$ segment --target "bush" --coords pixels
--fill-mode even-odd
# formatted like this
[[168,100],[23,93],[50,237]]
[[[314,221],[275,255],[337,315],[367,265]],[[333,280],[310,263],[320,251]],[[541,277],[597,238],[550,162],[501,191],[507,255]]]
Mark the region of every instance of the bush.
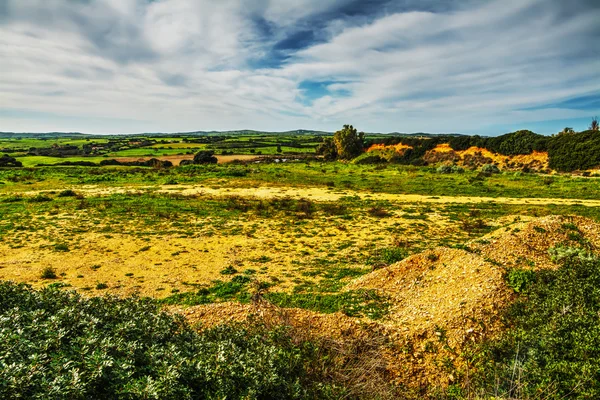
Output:
[[76,197],[77,195],[78,194],[74,191],[70,189],[66,189],[68,190],[61,191],[58,195],[58,197]]
[[566,135],[560,135],[553,137],[548,146],[549,162],[549,167],[556,170],[568,172],[578,170],[585,170],[594,168],[600,165],[600,140],[599,133],[595,131],[590,130]]
[[600,259],[578,249],[567,250],[563,248],[560,252],[568,256],[558,258],[563,264],[556,270],[541,270],[536,273],[536,280],[531,280],[521,273],[513,275],[516,282],[529,282],[522,289],[522,295],[514,305],[505,314],[507,331],[498,340],[485,344],[483,353],[478,354],[479,361],[485,360],[480,370],[487,389],[501,398],[549,398],[553,399],[574,398],[600,398],[600,290]]
[[267,329],[263,326],[222,326],[199,333],[191,329],[182,317],[160,312],[155,302],[133,298],[102,297],[90,298],[52,288],[36,291],[25,285],[3,282],[0,286],[0,398],[54,398],[202,399],[339,398],[344,394],[326,377],[325,365],[317,363],[317,347],[308,341],[295,342],[284,328]]
[[449,174],[453,172],[452,167],[453,166],[447,165],[443,165],[437,168],[437,173],[445,174]]
[[214,155],[214,151],[200,151],[194,156],[193,160],[193,164],[215,164],[219,161],[218,160]]
[[41,278],[44,279],[56,279],[57,277],[55,269],[51,267],[47,267],[42,271]]
[[498,167],[496,165],[492,164],[486,164],[482,166],[481,171],[481,172],[485,174],[489,174],[500,173],[500,171]]
[[524,291],[531,283],[535,282],[535,278],[536,276],[533,270],[516,269],[512,269],[507,272],[506,279],[508,284],[515,292],[519,293]]

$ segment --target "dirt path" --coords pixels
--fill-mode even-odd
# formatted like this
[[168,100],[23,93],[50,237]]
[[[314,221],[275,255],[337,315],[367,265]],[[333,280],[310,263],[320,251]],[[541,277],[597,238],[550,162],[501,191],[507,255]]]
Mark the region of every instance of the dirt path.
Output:
[[[402,203],[435,203],[442,204],[453,203],[462,204],[485,203],[545,205],[549,204],[564,205],[581,205],[589,207],[600,207],[600,200],[548,198],[520,198],[498,197],[460,196],[432,196],[416,194],[396,194],[363,192],[348,190],[339,190],[320,187],[283,187],[264,186],[253,188],[213,188],[200,185],[178,185],[106,187],[94,185],[79,185],[70,188],[84,194],[96,196],[104,196],[114,194],[148,191],[186,195],[215,196],[215,197],[228,196],[254,197],[267,199],[288,197],[293,198],[305,198],[320,202],[325,201],[338,201],[345,197],[357,197],[363,200],[381,200]],[[20,194],[32,196],[48,191],[27,191]]]

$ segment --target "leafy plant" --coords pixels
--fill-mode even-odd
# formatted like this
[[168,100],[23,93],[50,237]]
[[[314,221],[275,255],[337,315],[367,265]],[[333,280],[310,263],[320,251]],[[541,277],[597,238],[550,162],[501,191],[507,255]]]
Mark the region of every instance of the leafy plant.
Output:
[[533,270],[521,269],[510,269],[506,275],[506,280],[508,284],[514,291],[518,293],[522,292],[531,284],[535,282],[536,276],[535,272]]
[[205,399],[344,398],[345,389],[328,378],[327,370],[333,367],[328,361],[319,359],[320,349],[308,340],[294,341],[286,328],[267,328],[261,325],[245,326],[223,326],[197,333],[180,317],[161,312],[155,302],[133,298],[102,297],[88,298],[52,287],[37,292],[26,285],[0,282],[0,398],[42,398],[47,399],[70,398],[177,399],[201,398]]
[[508,309],[505,316],[507,330],[501,337],[482,346],[477,357],[480,364],[478,370],[481,386],[501,397],[512,398],[547,398],[551,399],[574,398],[600,398],[600,307],[600,259],[576,250],[559,250],[569,255],[558,258],[562,266],[555,270],[541,270],[536,273],[536,279],[532,280],[529,274],[519,273],[512,274],[517,283],[528,282],[520,288],[522,294],[516,303]]
[[57,278],[56,271],[54,268],[50,267],[46,267],[42,272],[41,277],[43,279],[55,279]]

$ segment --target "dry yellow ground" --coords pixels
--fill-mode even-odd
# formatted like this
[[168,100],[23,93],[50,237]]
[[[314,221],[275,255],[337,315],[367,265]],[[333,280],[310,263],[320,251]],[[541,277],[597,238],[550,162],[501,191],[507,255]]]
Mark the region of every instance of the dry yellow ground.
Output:
[[[123,193],[134,193],[146,191],[156,191],[160,193],[169,193],[185,195],[216,196],[216,197],[227,196],[253,197],[269,199],[274,198],[283,198],[287,197],[297,199],[304,198],[316,201],[337,201],[344,197],[356,197],[362,199],[389,201],[397,203],[470,204],[486,203],[543,205],[547,204],[566,205],[580,205],[592,207],[600,207],[600,200],[552,198],[521,198],[470,196],[433,196],[414,194],[400,194],[376,193],[348,190],[341,191],[320,187],[312,187],[262,186],[254,188],[234,188],[230,187],[218,188],[201,185],[171,185],[149,186],[128,186],[110,187],[95,185],[78,185],[80,186],[67,187],[85,195],[102,196]],[[48,191],[27,191],[19,193],[28,196],[32,196]]]
[[[250,214],[228,222],[226,226],[216,227],[210,217],[187,222],[195,234],[191,236],[155,234],[161,231],[170,231],[169,226],[153,227],[153,233],[144,233],[144,226],[132,230],[136,223],[132,220],[128,233],[101,233],[102,229],[113,221],[104,220],[99,224],[89,220],[84,212],[72,215],[49,215],[32,222],[39,228],[36,232],[19,233],[0,244],[0,279],[26,282],[38,287],[57,282],[68,284],[78,290],[89,290],[93,293],[102,293],[95,290],[97,283],[106,283],[109,288],[101,291],[126,295],[134,293],[160,298],[170,295],[174,291],[192,291],[197,284],[209,285],[216,279],[229,280],[219,272],[230,265],[241,272],[247,269],[255,269],[260,280],[277,282],[275,290],[289,290],[299,282],[314,281],[304,273],[315,267],[315,260],[327,258],[343,261],[348,267],[365,268],[362,262],[346,262],[352,258],[365,259],[359,255],[363,249],[375,244],[379,247],[391,246],[396,237],[388,232],[392,229],[403,231],[402,240],[424,245],[422,220],[405,219],[401,208],[388,210],[393,214],[387,218],[362,217],[349,220],[319,214],[307,222],[290,216],[270,219],[260,218]],[[449,236],[464,235],[457,224],[431,210],[427,224],[427,239],[435,242]],[[48,267],[54,268],[59,276],[58,280],[41,279],[42,271]],[[54,249],[55,243],[68,243],[69,251],[61,252]],[[236,234],[227,233],[231,227],[239,228]],[[75,229],[84,229],[88,232],[72,234]]]
[[[381,358],[386,361],[388,373],[399,384],[420,389],[452,383],[457,378],[448,372],[448,363],[465,371],[467,367],[462,355],[465,344],[496,336],[501,328],[500,315],[513,296],[512,290],[507,287],[503,276],[504,270],[496,264],[519,258],[526,254],[545,258],[538,268],[555,268],[547,256],[549,248],[569,238],[567,232],[579,232],[597,251],[600,244],[600,225],[586,218],[549,216],[530,220],[526,223],[513,220],[511,228],[486,236],[486,243],[472,242],[471,247],[481,244],[480,253],[448,248],[436,248],[412,256],[398,263],[363,276],[346,286],[346,290],[373,289],[389,297],[392,306],[390,314],[381,321],[359,320],[338,313],[327,315],[301,310],[284,311],[271,306],[265,308],[260,302],[254,305],[239,305],[232,303],[177,309],[193,321],[212,326],[226,320],[242,321],[250,315],[269,320],[277,318],[294,326],[304,326],[312,330],[314,335],[345,340],[383,336],[389,338],[381,348]],[[528,249],[525,239],[532,245]]]

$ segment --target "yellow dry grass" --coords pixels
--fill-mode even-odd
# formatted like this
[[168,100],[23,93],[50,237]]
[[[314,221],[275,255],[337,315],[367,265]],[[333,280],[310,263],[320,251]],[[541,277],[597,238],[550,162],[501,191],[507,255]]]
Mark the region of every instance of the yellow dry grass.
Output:
[[[568,238],[566,231],[577,231],[597,249],[600,244],[600,225],[585,218],[551,216],[513,224],[510,231],[501,231],[487,236],[479,249],[482,254],[457,249],[437,248],[414,255],[398,263],[359,278],[347,286],[346,290],[373,289],[389,297],[392,306],[390,314],[382,321],[357,320],[337,313],[326,315],[300,310],[286,310],[286,314],[273,306],[225,304],[194,307],[180,311],[193,321],[212,326],[227,318],[243,322],[249,315],[269,319],[286,317],[291,325],[306,326],[316,335],[351,340],[358,337],[367,338],[371,335],[385,335],[388,343],[380,351],[386,361],[388,372],[396,383],[417,389],[450,384],[457,378],[446,371],[449,364],[463,370],[468,367],[461,353],[467,344],[497,335],[501,327],[499,319],[501,311],[510,304],[513,294],[503,279],[504,268],[495,262],[506,262],[522,257],[522,251],[530,251],[540,256],[548,253],[548,249]],[[544,261],[538,264],[538,268],[555,268],[546,255]],[[526,247],[529,240],[532,244],[531,248]]]
[[[469,204],[492,203],[520,205],[524,204],[537,205],[555,204],[560,205],[579,205],[591,207],[600,207],[600,200],[584,199],[492,197],[478,196],[432,196],[416,194],[401,194],[377,193],[348,190],[340,191],[319,187],[262,186],[250,188],[238,187],[210,187],[203,185],[171,185],[149,186],[125,186],[111,187],[96,185],[79,185],[66,188],[74,190],[85,195],[100,196],[106,196],[114,194],[135,193],[147,191],[152,191],[190,196],[224,197],[229,196],[269,199],[281,198],[308,199],[320,202],[332,202],[337,201],[344,197],[354,197],[365,200],[384,201],[397,203],[458,204]],[[50,190],[20,191],[23,196],[34,196]]]

